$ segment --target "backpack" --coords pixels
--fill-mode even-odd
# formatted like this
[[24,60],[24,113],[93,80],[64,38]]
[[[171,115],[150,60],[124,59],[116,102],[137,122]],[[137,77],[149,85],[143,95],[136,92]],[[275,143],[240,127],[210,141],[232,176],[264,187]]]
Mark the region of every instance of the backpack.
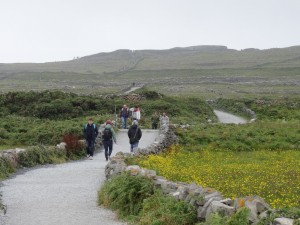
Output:
[[105,141],[110,141],[112,138],[112,132],[110,128],[105,128],[102,135],[102,139]]

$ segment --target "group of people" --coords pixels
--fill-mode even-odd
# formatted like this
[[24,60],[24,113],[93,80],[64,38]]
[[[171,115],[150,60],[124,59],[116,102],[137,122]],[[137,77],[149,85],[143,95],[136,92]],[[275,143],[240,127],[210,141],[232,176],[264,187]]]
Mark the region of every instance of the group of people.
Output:
[[141,117],[141,115],[139,107],[137,106],[134,107],[129,109],[127,105],[123,105],[123,106],[120,112],[120,117],[122,122],[122,126],[120,126],[124,129],[127,129],[127,122],[129,117],[131,116],[132,120],[135,121],[139,121]]
[[[140,110],[138,106],[130,109],[125,104],[121,110],[120,115],[122,122],[122,128],[127,130],[127,121],[130,115],[133,121],[132,124],[128,130],[127,134],[129,139],[130,147],[130,152],[133,153],[138,146],[140,140],[142,136],[142,132],[138,125],[139,121],[141,117]],[[94,122],[92,118],[90,118],[87,123],[84,127],[83,131],[86,142],[86,146],[87,158],[93,159],[95,142],[96,138],[99,134],[98,128]],[[113,141],[116,145],[117,141],[115,132],[112,126],[112,121],[107,119],[104,129],[101,133],[102,142],[104,147],[105,152],[104,150],[106,161],[108,161],[112,153],[113,147]],[[165,126],[169,124],[169,119],[165,112],[160,117],[156,112],[151,116],[152,125],[152,129],[157,129],[159,122],[161,127]]]

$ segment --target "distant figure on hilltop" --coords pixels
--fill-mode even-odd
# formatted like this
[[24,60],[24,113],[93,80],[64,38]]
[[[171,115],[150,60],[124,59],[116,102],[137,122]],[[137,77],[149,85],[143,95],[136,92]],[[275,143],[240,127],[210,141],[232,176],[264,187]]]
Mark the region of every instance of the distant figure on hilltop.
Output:
[[131,112],[132,110],[132,120],[136,120],[139,121],[141,116],[139,107],[138,106],[134,106],[136,107],[130,109]]
[[112,123],[109,119],[108,121],[107,119],[105,129],[103,130],[102,137],[104,147],[105,151],[105,157],[107,162],[109,158],[110,160],[111,153],[112,155],[113,146],[113,142],[114,140],[115,144],[117,143],[116,136],[114,129],[112,127]]
[[129,142],[131,146],[130,150],[133,155],[135,149],[139,147],[138,146],[140,140],[142,136],[142,134],[141,130],[138,126],[138,122],[139,121],[135,120],[134,119],[133,124],[129,129],[128,132]]
[[127,106],[128,105],[124,105],[121,110],[120,115],[122,123],[122,127],[123,129],[127,129],[127,120],[129,116],[129,110]]
[[96,124],[93,123],[93,119],[91,117],[88,121],[88,123],[84,126],[84,130],[83,131],[86,142],[87,159],[88,158],[92,160],[93,158],[94,149],[95,145],[95,140],[98,134],[98,129],[96,125]]

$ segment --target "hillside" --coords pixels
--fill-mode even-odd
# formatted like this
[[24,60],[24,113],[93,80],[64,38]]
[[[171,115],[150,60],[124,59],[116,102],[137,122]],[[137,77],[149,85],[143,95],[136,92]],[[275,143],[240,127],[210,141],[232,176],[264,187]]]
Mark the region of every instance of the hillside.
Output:
[[[300,76],[300,46],[262,50],[254,49],[235,50],[222,46],[194,46],[183,48],[175,48],[164,50],[118,50],[113,52],[96,54],[69,61],[59,62],[40,63],[0,64],[0,87],[4,92],[16,89],[28,90],[57,89],[71,89],[76,92],[97,93],[117,92],[127,87],[133,82],[145,84],[152,88],[173,93],[187,89],[191,94],[208,93],[215,97],[221,93],[215,93],[221,85],[227,85],[233,94],[241,91],[250,94],[253,84],[255,89],[258,84],[267,88],[264,92],[268,95],[273,91],[281,90],[283,86],[285,90],[283,94],[295,94],[299,88]],[[242,90],[238,90],[234,87],[230,87],[231,84],[242,84]],[[230,94],[222,88],[221,94]],[[177,85],[184,85],[178,89]],[[271,85],[273,90],[268,90]]]

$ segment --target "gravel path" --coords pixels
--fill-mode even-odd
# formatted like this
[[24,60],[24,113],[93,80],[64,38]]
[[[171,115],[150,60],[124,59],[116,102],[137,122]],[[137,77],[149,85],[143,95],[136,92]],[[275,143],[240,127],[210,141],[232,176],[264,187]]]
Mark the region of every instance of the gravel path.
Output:
[[237,124],[244,124],[248,122],[246,120],[242,118],[229,113],[224,112],[222,111],[214,110],[214,112],[218,118],[221,123],[225,123],[226,124],[230,123]]
[[[57,165],[37,168],[27,171],[20,171],[13,177],[2,182],[1,192],[3,195],[3,202],[7,205],[8,209],[6,216],[0,215],[0,224],[3,225],[101,225],[116,225],[127,224],[117,221],[114,213],[108,210],[97,206],[97,192],[105,180],[104,170],[106,163],[103,151],[95,155],[93,160],[84,160]],[[117,135],[117,145],[114,145],[113,155],[120,151],[129,152],[129,146],[127,134],[127,130],[120,130]],[[153,142],[159,131],[149,130],[143,130],[143,136],[140,142],[140,147],[146,147]]]

